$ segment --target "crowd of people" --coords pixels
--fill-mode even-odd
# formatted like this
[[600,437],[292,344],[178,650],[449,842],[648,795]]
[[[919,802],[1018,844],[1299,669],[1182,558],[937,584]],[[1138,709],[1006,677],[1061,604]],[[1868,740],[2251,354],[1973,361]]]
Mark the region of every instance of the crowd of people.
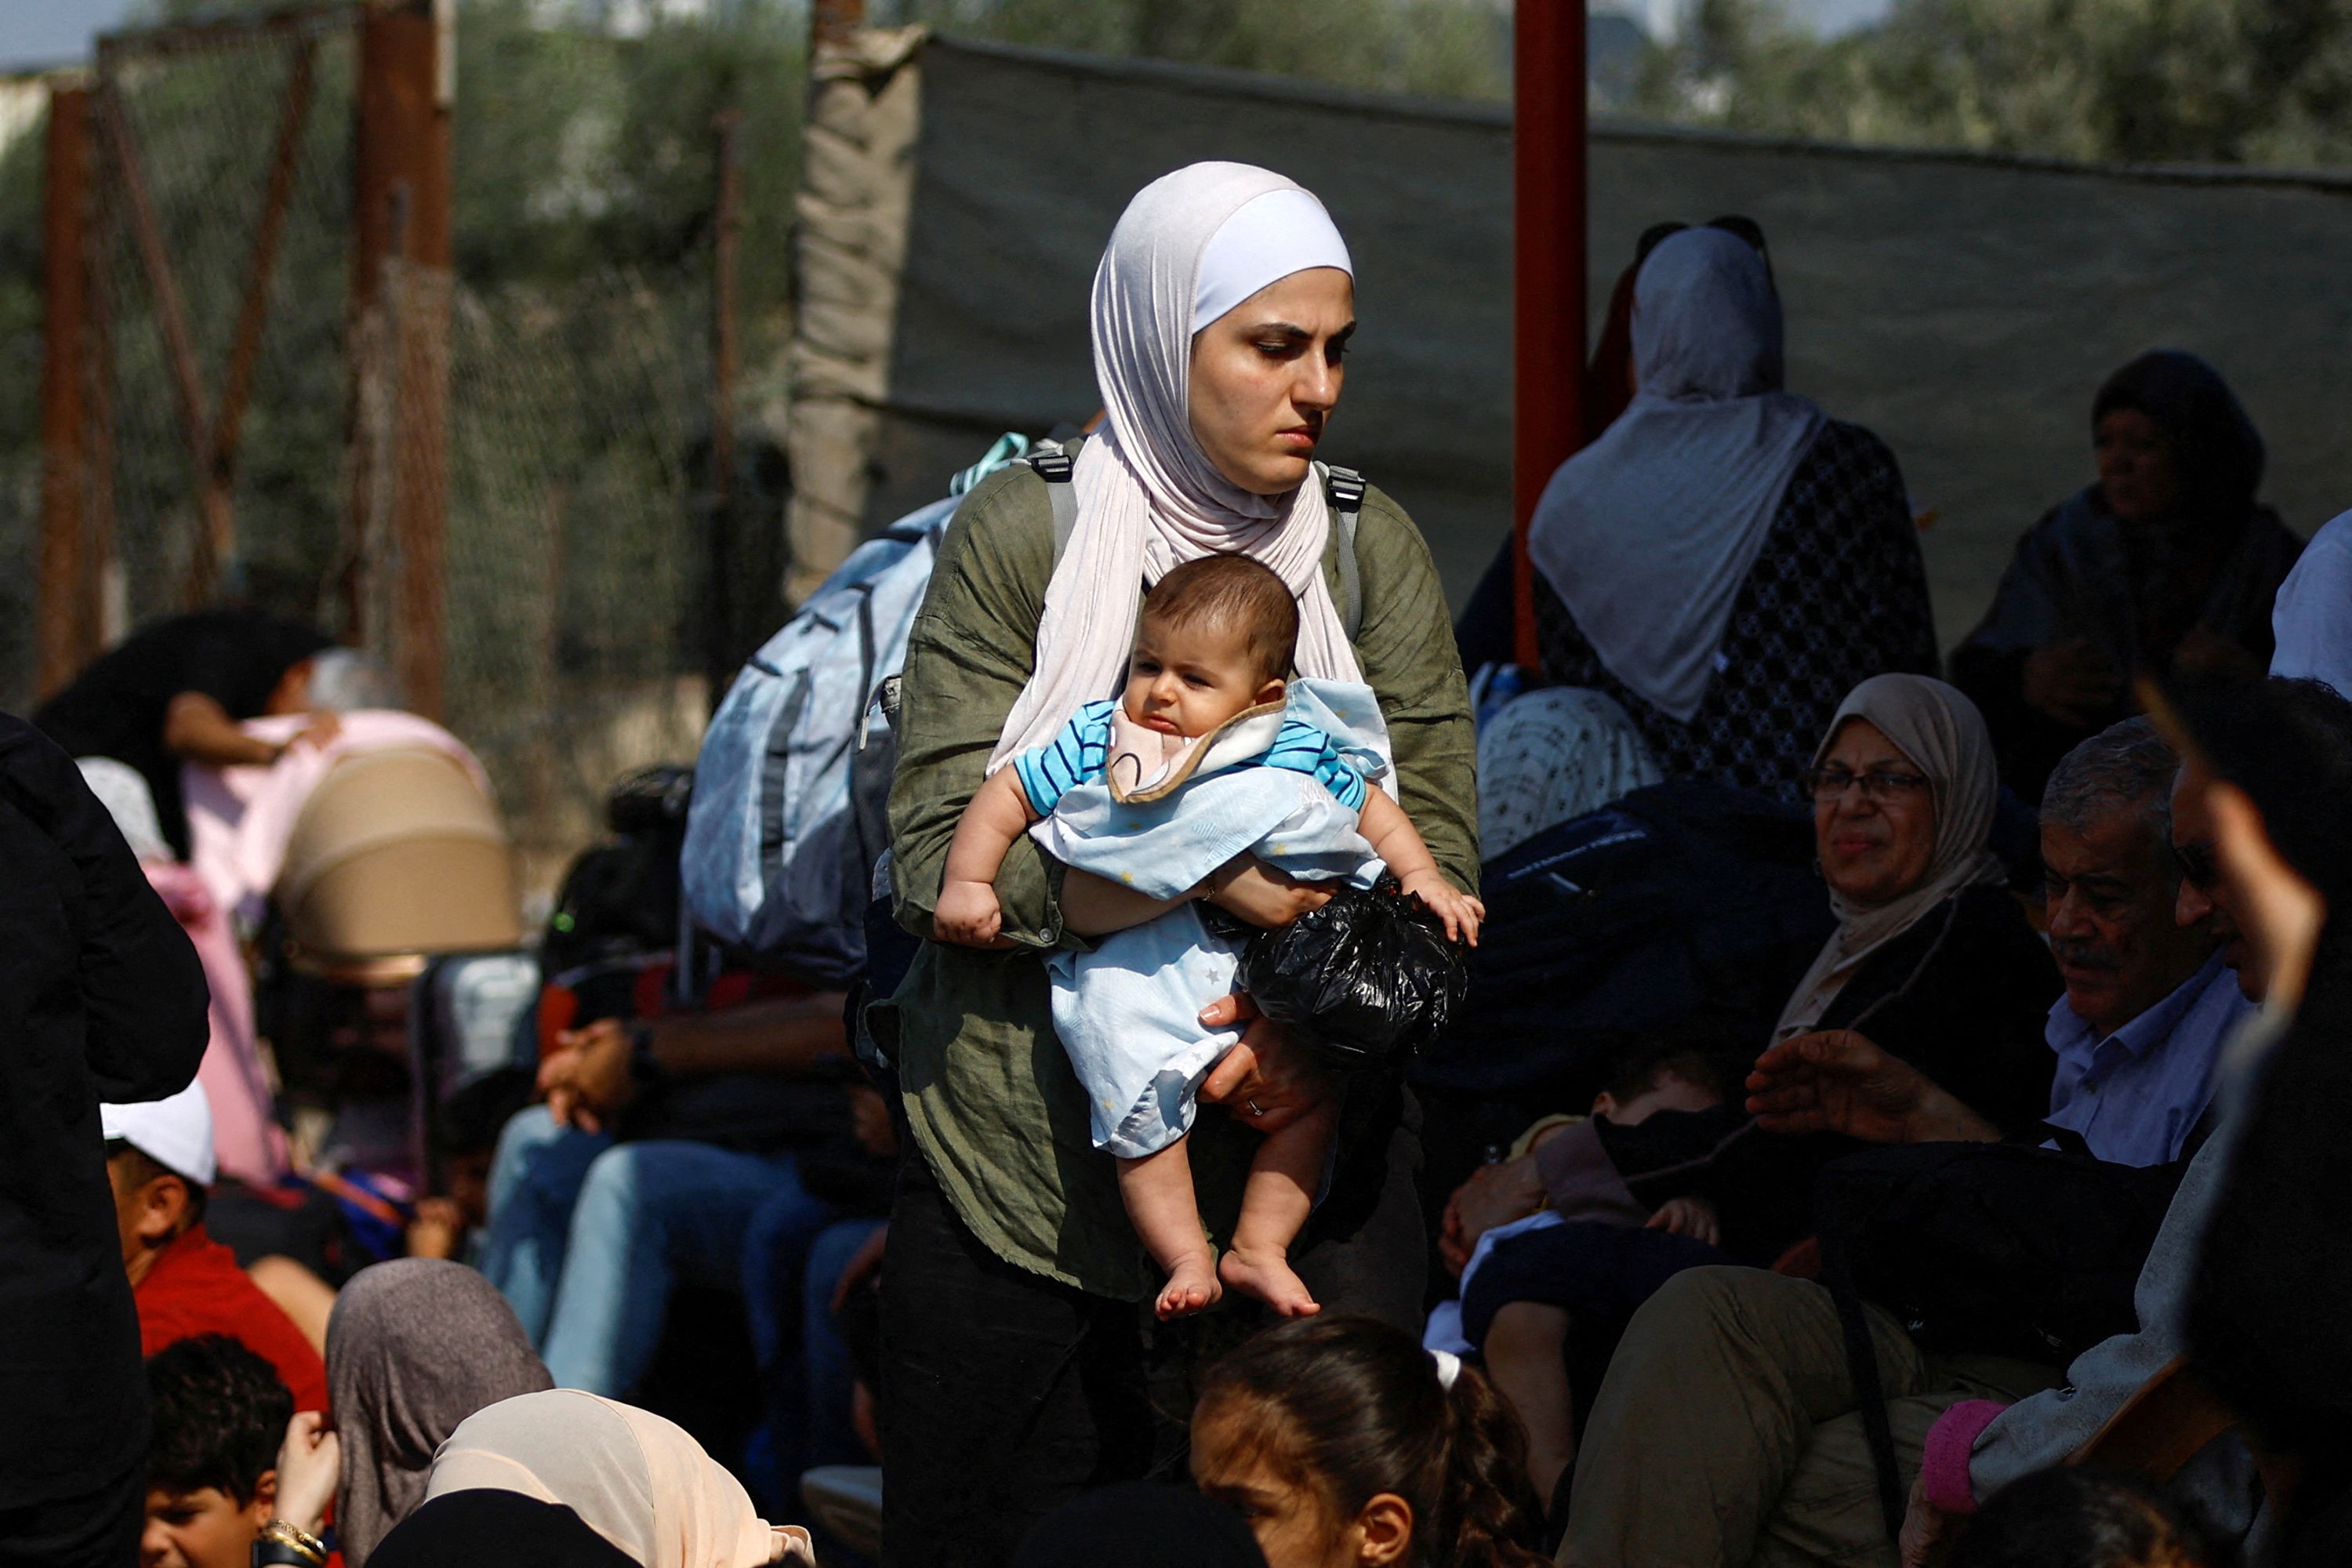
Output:
[[[2323,1564],[2352,1550],[2352,1342],[2335,1326],[2352,1266],[2337,1092],[2352,1093],[2352,513],[2304,542],[2262,502],[2263,440],[2217,371],[2177,350],[2132,360],[2091,397],[2092,482],[2026,530],[1985,618],[1944,658],[1896,454],[1782,385],[1782,315],[1764,233],[1744,218],[1650,230],[1618,285],[1587,384],[1588,441],[1542,493],[1519,584],[1507,549],[1455,623],[1415,526],[1386,492],[1336,489],[1314,461],[1346,380],[1356,261],[1313,195],[1265,169],[1202,163],[1146,185],[1108,237],[1090,303],[1101,420],[1043,467],[1003,468],[961,502],[912,627],[890,723],[897,753],[862,973],[847,987],[677,945],[677,837],[628,834],[566,882],[529,1004],[455,1089],[419,1042],[448,1026],[417,966],[271,977],[309,945],[266,912],[303,793],[371,744],[424,744],[470,766],[455,738],[376,711],[364,666],[306,628],[244,609],[173,618],[134,636],[26,721],[0,715],[0,1294],[13,1327],[0,1419],[0,1565],[890,1564],[1234,1563],[1396,1568]],[[1735,791],[1815,868],[1801,962],[1750,953],[1738,981],[1543,1047],[1565,1068],[1476,1103],[1312,1011],[1295,975],[1251,967],[1270,935],[1342,922],[1451,945],[1474,993],[1516,906],[1482,900],[1631,796]],[[397,1180],[357,1157],[402,1071],[417,1073],[418,1161]],[[1513,596],[1531,597],[1542,665],[1511,672]],[[270,853],[215,826],[225,798],[278,826]],[[1474,1163],[1436,1127],[1516,1126]],[[1538,1043],[1488,1037],[1447,1046],[1502,1060]],[[871,1530],[818,1498],[879,1497]]]

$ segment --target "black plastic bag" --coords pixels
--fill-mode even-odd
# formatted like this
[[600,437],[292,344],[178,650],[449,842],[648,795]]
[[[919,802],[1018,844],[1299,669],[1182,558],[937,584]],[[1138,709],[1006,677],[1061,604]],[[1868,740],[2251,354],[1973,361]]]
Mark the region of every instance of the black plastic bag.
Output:
[[1391,877],[1371,890],[1349,887],[1286,927],[1253,931],[1241,960],[1240,984],[1265,1016],[1312,1045],[1330,1062],[1347,1068],[1400,1066],[1440,1034],[1462,1005],[1467,985],[1465,949],[1448,939],[1439,918],[1400,890]]

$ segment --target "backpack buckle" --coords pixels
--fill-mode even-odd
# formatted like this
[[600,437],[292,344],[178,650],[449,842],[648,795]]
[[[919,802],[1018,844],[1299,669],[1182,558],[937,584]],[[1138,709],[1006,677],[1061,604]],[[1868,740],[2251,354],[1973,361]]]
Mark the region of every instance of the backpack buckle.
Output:
[[1328,502],[1335,510],[1355,510],[1360,509],[1368,489],[1367,482],[1360,473],[1353,469],[1333,466],[1327,468],[1325,488]]
[[1051,450],[1038,450],[1028,454],[1025,459],[1038,475],[1049,483],[1069,483],[1074,472],[1074,458],[1066,451],[1057,447]]

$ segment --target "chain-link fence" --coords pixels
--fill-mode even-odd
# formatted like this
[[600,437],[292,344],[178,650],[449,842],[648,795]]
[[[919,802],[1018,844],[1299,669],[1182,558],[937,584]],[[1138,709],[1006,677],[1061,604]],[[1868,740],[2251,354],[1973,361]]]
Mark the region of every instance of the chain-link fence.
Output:
[[[85,549],[100,561],[107,637],[195,604],[233,598],[310,620],[406,671],[416,637],[434,638],[444,721],[484,758],[539,886],[590,836],[612,778],[645,762],[692,759],[717,670],[779,618],[781,462],[758,417],[769,398],[756,372],[738,394],[733,471],[722,492],[714,474],[711,117],[691,95],[727,98],[741,40],[718,34],[625,40],[537,29],[514,7],[460,14],[474,120],[457,149],[477,164],[457,185],[457,270],[386,257],[365,308],[355,302],[355,109],[362,66],[356,3],[269,20],[127,34],[107,44],[88,96],[93,157],[80,224],[89,259],[81,416]],[[20,404],[0,417],[0,547],[30,563],[40,537],[39,411]],[[21,712],[35,700],[38,594],[30,570],[0,581],[0,700]],[[0,252],[0,359],[38,385],[40,317],[5,291],[39,262]],[[0,151],[0,204],[41,227],[41,132]],[[430,468],[446,502],[438,531],[404,530],[396,491]],[[754,296],[754,344],[777,337],[772,288]],[[446,420],[418,417],[418,386],[446,387]],[[772,104],[759,156],[778,154]],[[630,121],[667,112],[657,140]]]

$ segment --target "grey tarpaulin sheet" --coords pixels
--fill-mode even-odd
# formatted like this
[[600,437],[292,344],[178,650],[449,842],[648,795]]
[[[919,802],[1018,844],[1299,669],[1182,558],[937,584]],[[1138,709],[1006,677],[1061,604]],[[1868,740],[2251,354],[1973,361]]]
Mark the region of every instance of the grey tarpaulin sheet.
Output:
[[[2269,496],[2303,532],[2352,502],[2352,183],[2263,174],[2130,171],[1814,146],[1600,126],[1591,150],[1593,311],[1649,222],[1746,212],[1766,226],[1788,311],[1790,384],[1839,416],[1874,427],[1897,453],[1916,505],[1940,514],[1925,541],[1943,642],[1955,643],[1982,611],[2018,533],[2089,477],[2088,403],[2105,372],[2147,346],[2179,345],[2210,357],[2241,392],[2271,445]],[[1041,429],[1096,406],[1084,325],[1087,288],[1099,249],[1126,198],[1147,179],[1198,157],[1245,158],[1289,173],[1325,199],[1355,251],[1360,331],[1326,455],[1362,469],[1405,502],[1428,535],[1457,604],[1508,527],[1510,154],[1507,111],[1346,93],[1271,78],[934,39],[914,58],[922,78],[908,234],[864,521],[870,529],[940,493],[945,477],[1001,428]]]

